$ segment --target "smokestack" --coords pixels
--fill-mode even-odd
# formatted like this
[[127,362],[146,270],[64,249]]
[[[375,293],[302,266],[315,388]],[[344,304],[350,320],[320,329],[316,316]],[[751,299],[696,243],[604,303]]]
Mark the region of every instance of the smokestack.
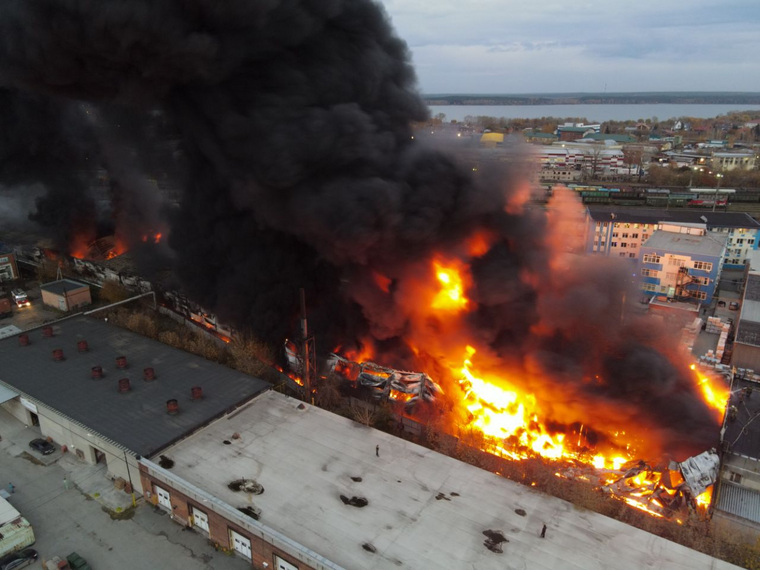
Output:
[[52,352],[54,360],[58,361],[62,361],[64,360],[64,356],[63,349],[59,348],[52,350]]
[[198,400],[202,399],[203,395],[202,388],[199,386],[193,386],[191,389],[191,399],[194,400]]
[[130,382],[129,378],[122,378],[118,380],[118,387],[117,389],[119,393],[125,393],[130,391],[131,389]]
[[117,368],[122,369],[126,369],[128,365],[127,362],[127,358],[124,356],[120,356],[116,357],[116,362]]
[[42,329],[43,337],[48,338],[50,338],[54,336],[54,334],[53,327],[49,325],[45,325]]
[[146,367],[145,369],[144,367],[144,381],[149,382],[154,381],[156,377],[155,373],[154,368],[150,367]]
[[176,399],[169,399],[166,403],[167,413],[170,415],[175,415],[180,412],[179,411],[179,407],[178,402]]
[[77,344],[78,352],[82,353],[88,351],[88,344],[86,340],[79,340]]
[[28,346],[30,343],[29,335],[26,333],[21,333],[18,338],[20,347],[21,346]]
[[93,366],[91,369],[91,378],[94,379],[99,379],[103,377],[103,373],[102,368],[101,366]]

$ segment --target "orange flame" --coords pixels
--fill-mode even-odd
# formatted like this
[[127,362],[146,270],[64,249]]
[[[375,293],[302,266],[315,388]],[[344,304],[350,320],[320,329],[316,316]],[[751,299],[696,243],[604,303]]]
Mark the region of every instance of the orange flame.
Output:
[[435,260],[434,265],[436,276],[441,286],[440,291],[435,295],[430,308],[441,310],[458,311],[467,308],[469,301],[465,296],[464,291],[464,281],[459,269],[450,266],[446,267]]

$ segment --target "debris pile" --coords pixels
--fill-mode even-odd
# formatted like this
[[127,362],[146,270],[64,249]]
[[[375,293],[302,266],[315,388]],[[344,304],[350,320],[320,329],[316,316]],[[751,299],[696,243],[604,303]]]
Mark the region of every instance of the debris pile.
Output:
[[356,363],[336,354],[331,354],[327,362],[327,373],[337,376],[348,382],[354,387],[360,386],[369,389],[374,399],[379,400],[389,400],[413,405],[419,401],[433,402],[437,395],[444,393],[439,385],[430,378],[427,374],[415,372],[403,371],[381,366],[371,362]]

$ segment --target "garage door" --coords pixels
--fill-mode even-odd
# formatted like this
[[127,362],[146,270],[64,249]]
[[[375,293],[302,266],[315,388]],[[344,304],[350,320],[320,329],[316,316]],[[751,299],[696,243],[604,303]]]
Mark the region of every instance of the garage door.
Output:
[[192,511],[193,519],[193,526],[194,526],[208,533],[209,533],[209,528],[208,517],[206,513],[197,509],[193,507]]
[[170,510],[172,509],[172,506],[169,492],[157,486],[154,486],[159,505],[165,507]]
[[298,570],[298,567],[280,558],[279,556],[275,555],[276,570]]
[[251,544],[249,539],[230,529],[230,533],[233,549],[244,556],[249,559],[252,557]]

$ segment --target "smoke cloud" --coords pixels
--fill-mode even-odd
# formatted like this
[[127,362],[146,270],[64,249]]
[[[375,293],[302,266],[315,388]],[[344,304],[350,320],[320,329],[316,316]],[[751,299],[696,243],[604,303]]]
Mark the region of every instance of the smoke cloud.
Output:
[[[42,183],[48,191],[33,216],[38,222],[59,227],[64,243],[96,218],[87,163],[108,171],[118,211],[116,222],[134,243],[154,226],[168,223],[176,273],[188,295],[227,321],[278,344],[295,330],[299,287],[306,287],[310,317],[323,351],[373,341],[376,351],[394,365],[419,365],[424,359],[410,347],[409,340],[435,338],[432,361],[459,344],[444,324],[424,314],[418,305],[420,287],[431,279],[430,259],[436,256],[468,262],[472,271],[467,293],[477,308],[458,324],[486,347],[489,358],[524,371],[528,383],[544,375],[553,378],[552,390],[536,383],[536,392],[565,402],[556,417],[573,422],[574,397],[618,403],[632,419],[660,425],[668,445],[699,449],[713,438],[711,420],[683,374],[657,347],[659,340],[635,324],[620,325],[627,282],[622,272],[577,260],[563,270],[560,238],[551,242],[552,217],[525,207],[525,187],[517,183],[519,151],[511,164],[482,164],[478,170],[414,139],[411,124],[426,119],[427,110],[417,92],[407,46],[395,35],[382,8],[370,0],[210,1],[187,2],[43,0],[35,2],[7,1],[0,6],[0,95],[21,110],[12,114],[0,105],[3,120],[13,122],[0,151],[2,185]],[[143,182],[148,175],[174,183],[182,191],[175,209],[151,201]],[[487,250],[474,254],[463,245],[476,234],[484,236]]]

